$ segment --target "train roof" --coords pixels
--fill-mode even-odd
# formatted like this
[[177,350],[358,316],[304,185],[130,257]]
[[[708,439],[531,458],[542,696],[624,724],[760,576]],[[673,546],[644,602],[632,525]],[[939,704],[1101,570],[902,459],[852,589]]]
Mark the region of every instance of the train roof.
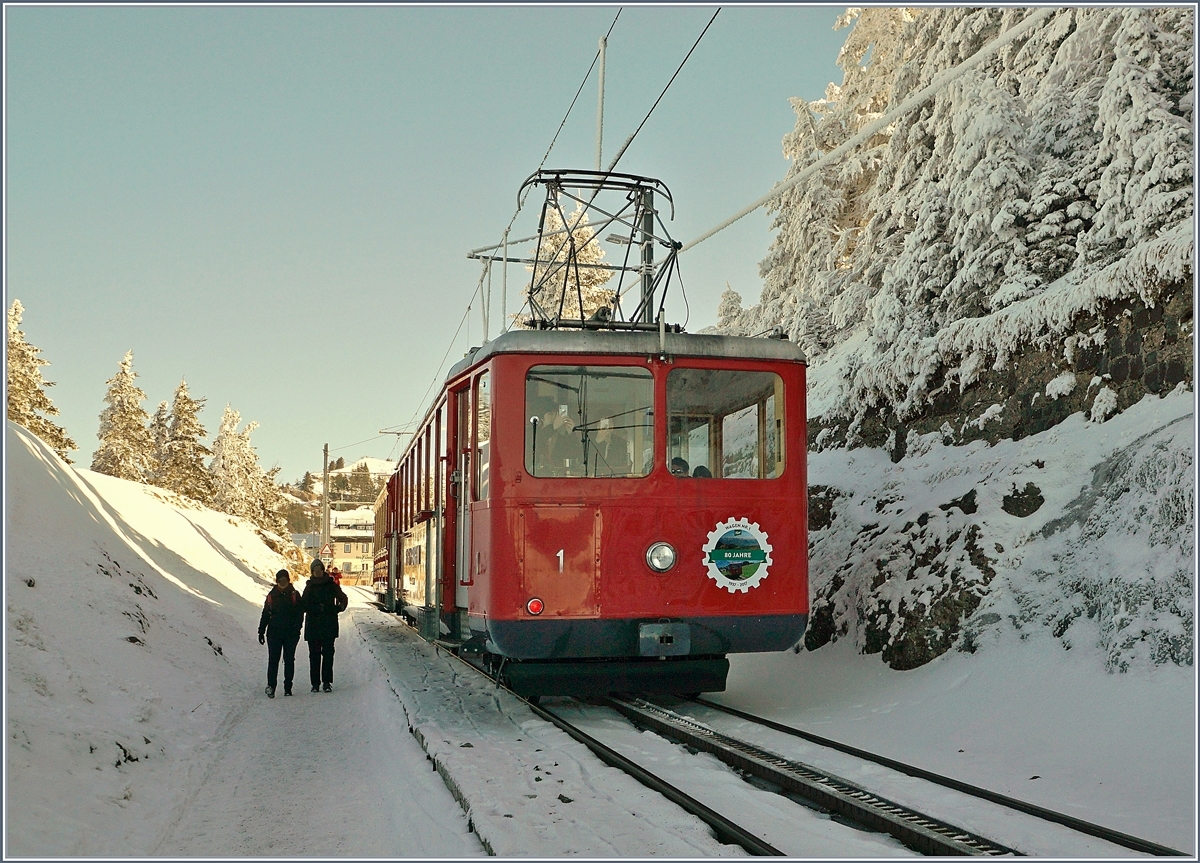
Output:
[[[453,380],[466,370],[495,355],[512,353],[531,354],[600,354],[638,356],[658,355],[660,351],[660,334],[656,332],[617,330],[511,330],[484,345],[473,348],[448,372],[447,381]],[[672,357],[769,360],[805,363],[806,359],[800,346],[786,339],[668,332],[665,336],[665,353]]]

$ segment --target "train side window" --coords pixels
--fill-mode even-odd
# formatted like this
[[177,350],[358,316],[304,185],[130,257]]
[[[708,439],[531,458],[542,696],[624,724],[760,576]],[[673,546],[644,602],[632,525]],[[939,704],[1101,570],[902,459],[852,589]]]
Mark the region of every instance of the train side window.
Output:
[[653,466],[653,376],[649,370],[635,366],[534,366],[526,378],[525,468],[532,476],[607,478],[648,476]]
[[709,369],[674,368],[667,377],[668,462],[671,473],[681,477],[704,478],[778,478],[784,468],[784,421],[782,380],[775,373]]
[[489,481],[491,401],[490,393],[489,372],[484,372],[476,379],[475,411],[475,500],[483,500],[488,497]]

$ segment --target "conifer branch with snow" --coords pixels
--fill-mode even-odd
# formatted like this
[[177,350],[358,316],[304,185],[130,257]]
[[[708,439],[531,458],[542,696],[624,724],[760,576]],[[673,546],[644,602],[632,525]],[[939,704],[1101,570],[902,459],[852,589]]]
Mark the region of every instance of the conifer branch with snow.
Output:
[[[561,304],[561,317],[568,319],[588,318],[599,309],[611,305],[616,292],[603,286],[612,279],[613,270],[590,266],[602,263],[605,253],[589,222],[586,212],[580,204],[566,219],[559,206],[550,203],[546,208],[540,256],[535,267],[527,267],[539,282],[549,274],[550,278],[531,293],[533,284],[527,287],[526,292],[531,310],[539,309],[552,319],[558,316]],[[574,261],[587,267],[576,268],[570,265],[572,244],[574,248]],[[571,230],[563,232],[567,223]],[[536,245],[530,254],[537,253]],[[584,304],[580,308],[580,295]]]

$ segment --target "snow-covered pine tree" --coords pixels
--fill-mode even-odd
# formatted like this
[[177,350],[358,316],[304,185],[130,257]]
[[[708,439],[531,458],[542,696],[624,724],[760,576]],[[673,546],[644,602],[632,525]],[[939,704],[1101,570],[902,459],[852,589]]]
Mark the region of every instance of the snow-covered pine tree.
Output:
[[94,453],[91,469],[100,473],[137,482],[146,482],[154,467],[153,443],[148,425],[150,419],[141,405],[147,394],[134,384],[137,376],[132,367],[133,355],[130,349],[120,362],[118,372],[106,382],[108,387],[104,400],[108,406],[101,413],[98,435],[101,445]]
[[207,432],[197,417],[205,402],[204,398],[195,399],[190,396],[186,383],[182,379],[175,392],[171,407],[161,471],[161,486],[205,504],[211,502],[213,491],[211,474],[204,464],[204,458],[212,453],[201,441]]
[[162,487],[163,466],[166,458],[166,445],[169,433],[168,428],[170,412],[169,403],[163,399],[159,404],[154,415],[151,420],[149,430],[153,448],[153,464],[149,476],[149,483]]
[[[535,275],[539,282],[549,270],[555,273],[536,293],[529,297],[531,309],[535,305],[551,318],[558,316],[561,302],[563,319],[589,318],[597,309],[612,304],[614,291],[603,287],[612,277],[613,271],[608,269],[579,268],[578,272],[558,265],[568,260],[571,242],[575,244],[577,262],[581,264],[601,264],[605,253],[588,222],[587,213],[579,206],[566,217],[573,230],[570,234],[554,234],[564,228],[563,216],[557,206],[549,205],[546,210],[540,256]],[[583,299],[582,316],[579,301],[580,292]],[[536,244],[531,250],[531,258],[537,251]],[[526,290],[527,296],[532,287],[532,281]]]
[[59,411],[45,393],[45,388],[55,384],[42,378],[41,368],[50,362],[40,356],[40,350],[27,342],[20,326],[24,309],[19,300],[14,298],[7,317],[7,418],[29,430],[40,438],[68,463],[72,463],[68,453],[79,448],[62,428],[46,417],[59,415]]
[[[842,160],[786,193],[769,207],[780,213],[771,226],[781,229],[759,271],[764,279],[761,320],[771,320],[769,326],[747,325],[748,334],[780,325],[812,354],[829,348],[838,330],[861,319],[870,288],[850,264],[870,215],[870,193],[888,145],[888,135],[882,132]],[[888,108],[896,68],[906,57],[901,35],[916,13],[902,8],[850,9],[835,22],[838,28],[854,25],[836,61],[844,73],[843,85],[829,84],[825,99],[809,102],[791,99],[797,118],[795,129],[783,138],[783,155],[791,160],[789,179],[878,118]],[[792,220],[790,212],[807,212],[804,222]]]
[[[1155,8],[1064,8],[902,117],[840,165],[831,165],[780,197],[774,242],[761,267],[765,287],[758,305],[726,315],[740,331],[761,332],[780,324],[802,343],[814,363],[855,335],[855,350],[840,359],[846,404],[859,412],[887,403],[900,419],[920,413],[936,393],[971,385],[988,365],[1002,367],[1016,343],[974,323],[1039,295],[1056,284],[1056,338],[1069,338],[1065,323],[1072,287],[1184,224],[1193,212],[1193,9],[1180,7]],[[820,103],[797,103],[797,127],[784,141],[795,172],[858,130],[866,119],[906,99],[1032,13],[1028,9],[946,7],[923,10],[869,9],[860,12],[841,58],[847,79]],[[1030,323],[1019,338],[1044,344],[1051,334]],[[1191,266],[1173,261],[1160,264],[1167,269]]]
[[1194,207],[1193,153],[1193,86],[1194,10],[1137,7],[1113,10],[1112,62],[1099,98],[1097,130],[1100,138],[1094,164],[1100,169],[1094,230],[1089,235],[1089,256],[1105,263],[1118,251],[1157,234],[1159,226],[1174,224],[1191,215]]
[[256,514],[252,521],[260,527],[273,533],[286,541],[290,541],[290,534],[286,517],[287,501],[276,480],[281,467],[277,465],[266,471],[259,469],[257,473]]
[[241,421],[240,413],[227,404],[212,450],[212,457],[209,468],[212,479],[212,507],[231,515],[243,517],[260,527],[287,538],[286,523],[282,515],[284,500],[274,481],[279,467],[265,473],[259,465],[257,453],[250,442],[250,435],[258,426],[258,422],[249,422],[243,430],[237,428]]
[[212,504],[214,508],[232,515],[250,518],[254,509],[252,501],[256,491],[254,477],[258,467],[256,454],[249,442],[249,436],[258,424],[252,421],[240,432],[237,427],[241,422],[240,413],[227,404],[212,449],[212,456],[209,468],[212,478]]
[[732,335],[751,335],[742,323],[746,312],[742,307],[742,298],[740,294],[733,290],[727,281],[726,289],[722,294],[719,301],[717,311],[717,330]]

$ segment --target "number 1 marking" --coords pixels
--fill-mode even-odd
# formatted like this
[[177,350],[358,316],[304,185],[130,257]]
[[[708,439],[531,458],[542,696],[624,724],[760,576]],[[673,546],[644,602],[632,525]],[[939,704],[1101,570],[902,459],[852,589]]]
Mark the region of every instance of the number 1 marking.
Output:
[[557,555],[559,562],[559,572],[562,573],[564,568],[564,549],[560,549],[557,553]]

